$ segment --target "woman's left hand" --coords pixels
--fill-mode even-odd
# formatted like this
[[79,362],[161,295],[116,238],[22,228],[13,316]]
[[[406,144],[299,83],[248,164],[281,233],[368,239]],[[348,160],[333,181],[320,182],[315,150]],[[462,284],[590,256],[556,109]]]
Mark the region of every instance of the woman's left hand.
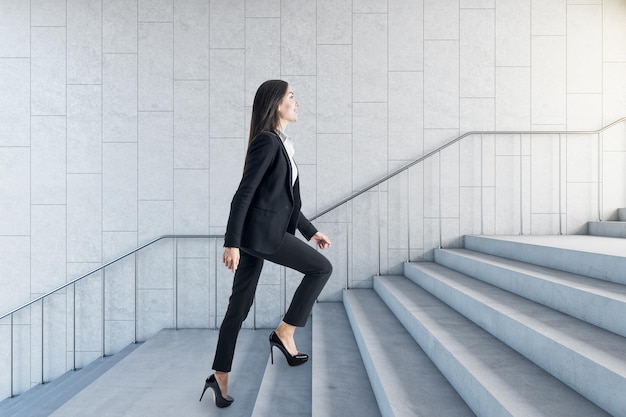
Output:
[[331,245],[330,239],[325,235],[320,232],[318,232],[311,238],[315,243],[319,249],[324,249],[330,247]]

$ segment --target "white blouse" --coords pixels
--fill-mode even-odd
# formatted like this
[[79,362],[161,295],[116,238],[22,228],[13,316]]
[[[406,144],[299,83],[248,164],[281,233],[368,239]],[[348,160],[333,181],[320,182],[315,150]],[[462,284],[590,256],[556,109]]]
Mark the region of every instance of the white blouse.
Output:
[[292,177],[292,186],[294,185],[298,175],[298,169],[293,158],[295,152],[294,143],[292,139],[283,132],[277,129],[276,132],[280,138],[286,150],[289,157],[291,163]]

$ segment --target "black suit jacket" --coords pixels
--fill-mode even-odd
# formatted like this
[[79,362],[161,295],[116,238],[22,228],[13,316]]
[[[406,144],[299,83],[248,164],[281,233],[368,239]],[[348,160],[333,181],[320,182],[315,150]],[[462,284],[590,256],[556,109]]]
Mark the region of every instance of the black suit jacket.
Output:
[[299,179],[292,187],[292,175],[289,157],[278,135],[272,132],[262,132],[253,139],[247,152],[244,171],[241,181],[232,201],[225,237],[224,247],[248,248],[261,253],[273,253],[277,251],[286,233],[294,234],[297,228],[306,239],[310,240],[317,230],[300,211],[301,207],[299,188]]

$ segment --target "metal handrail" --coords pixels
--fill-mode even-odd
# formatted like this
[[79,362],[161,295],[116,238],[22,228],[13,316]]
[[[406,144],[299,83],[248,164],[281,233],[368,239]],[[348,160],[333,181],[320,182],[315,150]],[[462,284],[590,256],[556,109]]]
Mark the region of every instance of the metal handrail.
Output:
[[163,239],[178,238],[223,238],[223,235],[162,235],[106,263],[84,274],[79,277],[60,286],[55,289],[16,308],[11,311],[0,316],[0,320],[18,312],[20,310],[30,306],[59,291],[66,288],[87,277],[97,272],[122,259],[134,254],[144,248]]
[[[520,135],[525,134],[529,135],[544,134],[598,134],[626,120],[625,116],[595,131],[471,131],[463,134],[404,166],[396,170],[379,180],[363,188],[337,203],[327,208],[310,218],[311,221],[315,220],[370,190],[432,156],[451,146],[466,137],[474,135]],[[43,299],[56,292],[72,285],[77,282],[138,251],[160,240],[170,238],[223,238],[225,235],[162,235],[118,257],[43,295],[11,311],[0,316],[1,320]]]
[[[11,335],[10,349],[11,353],[11,372],[10,393],[13,398],[13,370],[14,343],[13,339],[14,315],[18,312],[41,301],[41,320],[42,324],[41,335],[42,346],[41,357],[41,382],[44,383],[44,300],[55,293],[68,287],[74,286],[74,316],[76,309],[76,283],[102,270],[102,356],[106,355],[105,326],[105,268],[131,255],[135,255],[135,342],[137,342],[137,252],[163,239],[175,239],[175,256],[178,260],[177,243],[178,239],[219,239],[225,236],[214,234],[204,235],[175,235],[171,234],[157,237],[90,271],[0,316],[0,320],[10,317]],[[594,131],[474,131],[463,134],[432,151],[400,168],[388,175],[313,216],[310,220],[315,220],[396,176],[400,174],[419,163],[437,154],[468,136],[477,135],[527,135],[559,135],[559,187],[561,187],[561,135],[592,134],[598,135],[599,158],[598,167],[598,183],[602,182],[602,132],[626,120],[626,116],[606,126]],[[174,311],[175,328],[178,329],[178,266],[175,264]],[[74,334],[73,340],[74,364],[73,369],[76,369],[76,317],[73,318]],[[439,234],[440,248],[442,243],[441,228],[441,191],[439,197]],[[602,212],[601,204],[602,194],[601,186],[598,190],[598,208],[600,221]],[[380,259],[380,227],[378,228],[379,276],[381,272]],[[408,241],[407,250],[410,258],[410,232],[407,237]],[[561,192],[559,188],[559,216],[561,213]],[[520,230],[523,230],[522,216],[520,216]],[[441,179],[441,160],[439,160],[439,175]],[[346,287],[349,287],[349,273],[348,271]],[[377,191],[380,205],[380,187]],[[559,220],[559,233],[560,235],[561,220]],[[520,144],[520,159],[522,154],[521,143]],[[407,188],[410,180],[407,176]]]
[[365,187],[346,198],[324,210],[309,219],[312,221],[339,207],[401,173],[432,156],[435,155],[466,137],[474,135],[525,135],[548,134],[598,134],[626,120],[625,116],[595,131],[473,131],[467,132],[419,158],[396,170],[379,180]]

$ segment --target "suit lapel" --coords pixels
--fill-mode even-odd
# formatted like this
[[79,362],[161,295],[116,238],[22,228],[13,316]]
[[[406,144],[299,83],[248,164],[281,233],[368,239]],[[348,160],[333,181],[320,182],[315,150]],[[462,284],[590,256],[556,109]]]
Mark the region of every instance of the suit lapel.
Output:
[[293,174],[290,159],[286,149],[280,137],[273,132],[272,133],[279,142],[279,146],[281,150],[284,157],[284,161],[287,165],[288,177],[288,183],[287,183],[292,203],[296,202],[295,201],[293,190],[293,177],[292,179]]

